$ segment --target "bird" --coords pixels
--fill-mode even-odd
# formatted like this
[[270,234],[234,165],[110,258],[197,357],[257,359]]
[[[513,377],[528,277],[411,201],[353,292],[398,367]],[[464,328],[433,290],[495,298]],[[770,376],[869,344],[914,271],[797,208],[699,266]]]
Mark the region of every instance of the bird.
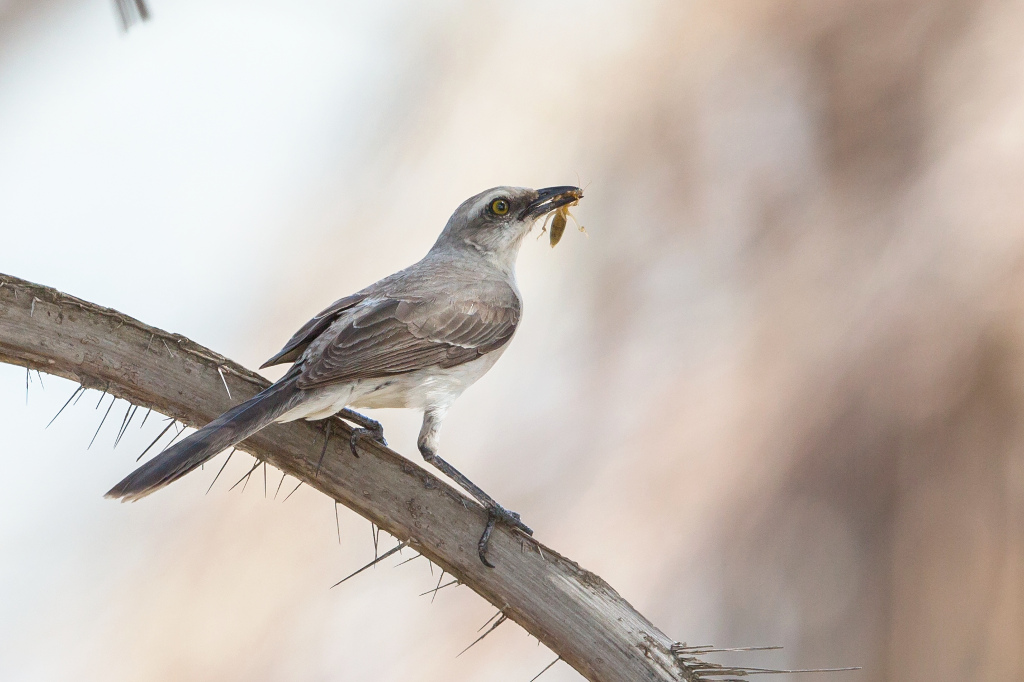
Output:
[[136,501],[188,474],[225,449],[238,443],[274,422],[327,419],[325,445],[333,415],[355,424],[350,443],[353,451],[359,438],[370,437],[386,445],[382,426],[353,408],[411,408],[424,411],[416,446],[424,459],[473,496],[487,510],[487,521],[477,546],[480,561],[493,568],[487,557],[488,541],[496,522],[532,535],[518,513],[507,510],[439,455],[441,426],[446,413],[464,390],[483,376],[507,349],[521,321],[523,304],[514,269],[524,237],[539,219],[583,197],[582,189],[571,185],[538,189],[503,186],[489,189],[464,201],[453,213],[434,244],[420,261],[328,306],[299,329],[282,349],[260,367],[292,363],[284,375],[261,393],[231,409],[132,472],[107,493],[107,498]]

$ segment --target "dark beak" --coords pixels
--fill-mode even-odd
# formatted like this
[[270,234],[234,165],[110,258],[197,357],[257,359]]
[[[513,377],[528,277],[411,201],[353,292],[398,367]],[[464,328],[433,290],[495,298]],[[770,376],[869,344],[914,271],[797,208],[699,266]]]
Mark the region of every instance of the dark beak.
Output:
[[520,216],[520,219],[527,219],[533,217],[538,217],[562,206],[577,201],[583,197],[583,193],[580,188],[572,186],[558,186],[539,189],[537,198],[526,207]]

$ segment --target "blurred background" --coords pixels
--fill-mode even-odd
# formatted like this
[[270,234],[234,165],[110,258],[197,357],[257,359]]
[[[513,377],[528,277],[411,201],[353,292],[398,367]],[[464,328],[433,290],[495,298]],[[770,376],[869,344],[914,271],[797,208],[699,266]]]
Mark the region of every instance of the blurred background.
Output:
[[[718,660],[780,667],[863,666],[863,671],[816,678],[855,681],[1024,680],[1024,3],[969,0],[516,2],[151,0],[152,20],[123,34],[110,0],[0,0],[0,270],[123,311],[256,367],[322,306],[420,258],[460,201],[492,185],[586,184],[586,198],[575,212],[589,236],[569,229],[557,249],[528,238],[518,266],[526,320],[503,360],[452,409],[445,428],[445,456],[528,522],[541,539],[602,576],[671,637],[693,644],[786,646],[783,652]],[[494,609],[464,586],[418,597],[438,583],[424,560],[386,563],[334,590],[328,586],[373,557],[370,523],[305,487],[283,504],[276,471],[227,492],[250,465],[237,455],[209,494],[210,468],[136,505],[101,499],[163,426],[154,416],[112,448],[125,406],[120,402],[88,449],[107,405],[92,391],[44,430],[75,385],[49,376],[26,387],[23,369],[1,366],[0,388],[0,680],[529,680],[555,656],[511,623],[456,659]],[[391,445],[414,459],[419,415],[381,410]],[[543,682],[581,679],[562,662],[546,673]]]

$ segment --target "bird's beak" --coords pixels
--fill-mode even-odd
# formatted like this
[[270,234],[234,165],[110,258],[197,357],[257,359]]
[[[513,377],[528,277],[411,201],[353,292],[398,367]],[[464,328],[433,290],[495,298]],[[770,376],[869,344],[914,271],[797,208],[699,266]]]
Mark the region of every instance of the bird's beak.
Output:
[[537,190],[538,197],[526,207],[520,217],[522,219],[538,217],[560,207],[577,201],[583,197],[583,193],[580,188],[572,186],[557,186]]

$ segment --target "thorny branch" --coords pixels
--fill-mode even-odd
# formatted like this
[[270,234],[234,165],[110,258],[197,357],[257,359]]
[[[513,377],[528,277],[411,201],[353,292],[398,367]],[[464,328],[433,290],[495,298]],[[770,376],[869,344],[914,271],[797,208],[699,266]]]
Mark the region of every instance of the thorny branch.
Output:
[[[399,546],[375,559],[375,563],[406,545],[498,608],[501,621],[514,620],[556,654],[592,682],[684,681],[688,682],[756,672],[742,667],[717,667],[696,657],[705,651],[676,644],[633,608],[600,578],[531,538],[496,527],[489,552],[497,568],[485,568],[477,558],[476,543],[487,519],[485,510],[430,473],[369,438],[358,440],[359,458],[350,452],[351,427],[339,419],[330,421],[345,437],[326,442],[321,426],[304,422],[270,426],[238,446],[258,459],[247,479],[261,462],[270,463],[289,476],[325,494],[371,521],[377,546],[377,526],[399,539]],[[168,416],[171,423],[196,428],[269,385],[266,379],[186,338],[157,329],[122,314],[24,280],[0,274],[0,361],[75,380],[84,389],[98,389],[111,396]],[[126,411],[123,425],[132,420]]]
[[121,23],[122,30],[127,32],[133,25],[139,22],[149,20],[150,14],[144,0],[114,0],[114,5]]

